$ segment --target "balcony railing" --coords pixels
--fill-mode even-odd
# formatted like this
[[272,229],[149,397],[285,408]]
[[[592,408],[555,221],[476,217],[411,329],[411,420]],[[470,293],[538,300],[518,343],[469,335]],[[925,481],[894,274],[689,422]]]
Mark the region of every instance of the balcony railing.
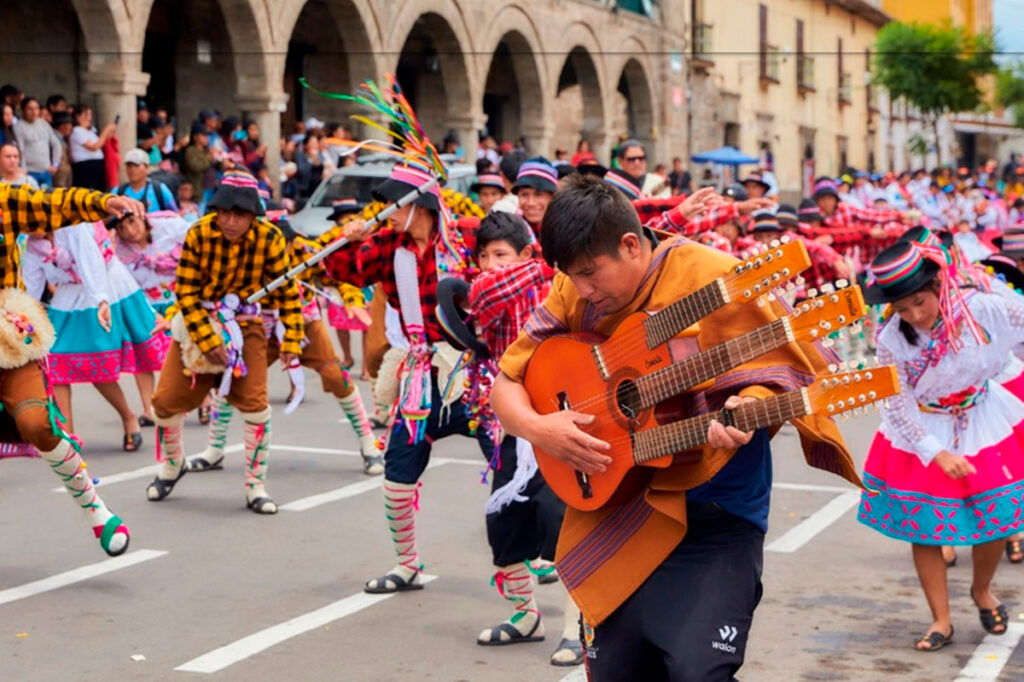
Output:
[[766,44],[762,46],[761,57],[761,79],[770,82],[778,83],[780,78],[780,72],[781,56],[779,47],[772,45]]
[[839,103],[844,105],[852,103],[852,81],[851,74],[847,73],[840,74],[838,94],[839,96]]
[[705,62],[713,62],[712,51],[712,47],[713,25],[705,23],[699,23],[694,25],[693,36],[693,57],[698,60]]
[[798,88],[803,91],[813,91],[815,87],[815,57],[801,54],[797,58],[797,80]]

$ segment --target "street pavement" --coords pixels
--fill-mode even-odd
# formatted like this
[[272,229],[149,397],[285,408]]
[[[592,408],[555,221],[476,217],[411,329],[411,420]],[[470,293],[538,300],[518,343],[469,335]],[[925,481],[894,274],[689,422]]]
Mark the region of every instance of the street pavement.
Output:
[[[434,463],[424,476],[417,535],[427,574],[436,577],[424,590],[381,598],[362,594],[362,583],[394,565],[377,479],[362,475],[354,436],[333,399],[321,394],[317,378],[309,373],[306,402],[294,415],[282,415],[288,382],[280,372],[271,372],[275,409],[268,489],[283,508],[275,517],[260,517],[244,509],[240,424],[233,424],[229,442],[235,446],[224,471],[187,474],[167,501],[147,502],[144,487],[153,474],[152,428],[141,453],[120,452],[120,420],[90,386],[75,387],[76,425],[86,444],[87,461],[107,502],[132,528],[131,550],[119,559],[107,560],[56,478],[40,460],[4,460],[0,465],[0,682],[63,680],[410,680],[469,681],[582,680],[581,672],[551,667],[547,661],[562,628],[563,592],[558,584],[536,588],[549,636],[545,643],[488,648],[475,645],[476,634],[511,613],[489,582],[491,570],[482,513],[487,488],[479,483],[483,460],[473,441],[460,438],[437,443]],[[793,430],[786,428],[773,441],[775,482],[766,548],[763,601],[757,611],[741,679],[748,681],[1024,680],[1024,647],[1016,647],[1024,630],[1024,566],[1000,565],[996,593],[1008,603],[1013,624],[1007,636],[986,638],[969,597],[970,559],[964,549],[950,579],[956,636],[954,644],[937,654],[917,653],[910,647],[931,620],[911,565],[909,545],[884,538],[855,521],[856,493],[845,482],[805,466]],[[878,421],[874,415],[841,425],[860,463]],[[199,453],[205,444],[205,429],[190,415],[185,438],[188,453]],[[124,381],[125,391],[137,402],[132,382]]]

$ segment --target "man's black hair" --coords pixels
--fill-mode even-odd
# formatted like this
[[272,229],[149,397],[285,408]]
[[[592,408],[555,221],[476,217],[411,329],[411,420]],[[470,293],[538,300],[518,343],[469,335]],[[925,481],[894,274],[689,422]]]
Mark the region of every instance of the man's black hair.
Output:
[[46,103],[46,108],[52,110],[52,108],[61,102],[67,102],[66,98],[60,94],[52,94],[47,98]]
[[510,182],[515,182],[521,165],[527,159],[525,151],[519,150],[513,150],[502,157],[500,161],[499,168],[502,175]]
[[623,193],[600,178],[587,175],[571,175],[563,181],[563,186],[552,198],[541,223],[540,238],[543,256],[549,265],[565,270],[581,258],[592,258],[599,255],[616,255],[623,236],[630,232],[643,239],[642,227],[635,209]]
[[489,172],[491,168],[491,161],[485,158],[479,158],[476,162],[476,169],[477,175],[483,174]]
[[22,112],[26,111],[28,105],[32,102],[36,102],[37,105],[39,105],[39,102],[37,98],[30,96],[25,98],[21,101],[20,105]]
[[514,214],[503,212],[493,212],[481,220],[476,234],[475,255],[478,255],[489,244],[496,241],[504,241],[508,243],[519,253],[533,241],[530,227],[521,217]]

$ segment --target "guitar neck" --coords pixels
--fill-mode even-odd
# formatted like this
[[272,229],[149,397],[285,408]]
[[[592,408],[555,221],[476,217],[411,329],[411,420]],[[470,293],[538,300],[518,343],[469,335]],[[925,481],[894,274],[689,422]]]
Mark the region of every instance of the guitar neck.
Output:
[[788,318],[782,318],[757,329],[701,352],[674,364],[637,379],[635,385],[639,392],[640,409],[649,407],[722,374],[744,363],[759,357],[794,340]]
[[667,341],[728,303],[729,299],[724,280],[719,278],[654,314],[644,321],[648,348],[652,349]]
[[[722,413],[718,411],[686,419],[633,434],[633,445],[634,461],[638,464],[669,455],[695,449],[707,443],[707,431],[712,418],[722,422]],[[751,431],[783,423],[811,412],[806,389],[799,389],[748,403],[728,412],[733,426],[742,431]]]

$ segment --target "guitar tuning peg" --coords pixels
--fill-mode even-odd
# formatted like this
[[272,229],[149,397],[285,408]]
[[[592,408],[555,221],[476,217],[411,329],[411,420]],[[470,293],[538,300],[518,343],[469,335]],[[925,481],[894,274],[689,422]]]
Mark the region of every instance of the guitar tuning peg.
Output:
[[841,416],[840,418],[843,423],[848,422],[850,418],[848,413],[844,412]]
[[847,371],[849,367],[849,365],[847,361],[842,361],[839,363],[839,367],[840,371]]
[[780,239],[781,243],[784,244],[788,244],[791,240],[791,238],[787,235],[783,235]]
[[835,292],[835,286],[831,283],[824,283],[821,288],[823,293],[831,294]]
[[796,285],[792,282],[786,282],[785,287],[784,287],[787,292],[792,292],[796,290]]
[[759,307],[764,307],[766,302],[765,303],[764,297],[759,296],[756,300],[756,305]]
[[740,252],[740,257],[743,261],[748,259],[750,255],[749,251],[745,251]]
[[827,367],[829,373],[835,373],[838,371],[839,367],[838,365],[834,363],[830,363]]
[[818,292],[816,288],[809,288],[807,292],[808,297],[813,298],[817,296]]
[[844,279],[838,279],[835,283],[838,288],[842,289],[848,287],[850,284],[848,280]]
[[780,246],[780,241],[776,239],[770,242],[770,246],[773,248],[776,248]]
[[826,338],[821,340],[824,347],[829,348],[833,347],[834,345],[834,341],[830,338]]
[[801,276],[798,275],[794,280],[795,284],[799,286],[803,286],[806,282],[805,278]]
[[773,302],[777,300],[777,298],[775,294],[770,292],[766,295],[766,297],[769,302]]

